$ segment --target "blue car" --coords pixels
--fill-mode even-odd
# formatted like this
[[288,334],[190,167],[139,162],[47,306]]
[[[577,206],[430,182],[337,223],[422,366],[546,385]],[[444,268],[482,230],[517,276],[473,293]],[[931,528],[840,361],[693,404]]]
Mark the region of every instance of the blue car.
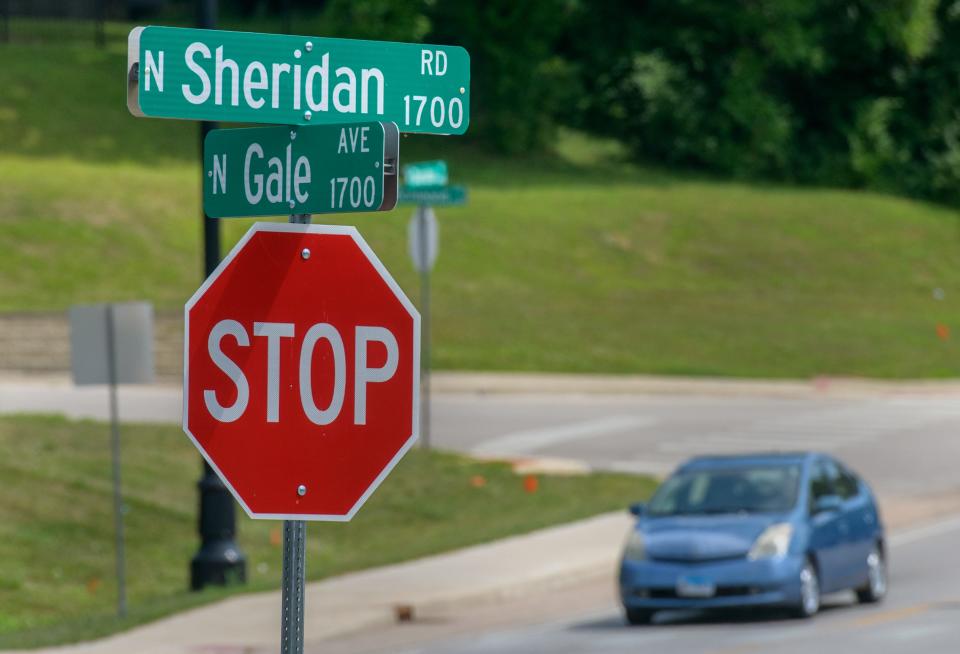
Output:
[[860,602],[878,602],[885,596],[888,586],[884,529],[874,497],[866,483],[833,457],[815,453],[698,457],[682,465],[662,484],[647,504],[630,507],[638,519],[625,545],[619,576],[619,591],[629,624],[648,624],[656,611],[745,607],[783,607],[799,617],[811,617],[819,611],[821,594],[853,588]]

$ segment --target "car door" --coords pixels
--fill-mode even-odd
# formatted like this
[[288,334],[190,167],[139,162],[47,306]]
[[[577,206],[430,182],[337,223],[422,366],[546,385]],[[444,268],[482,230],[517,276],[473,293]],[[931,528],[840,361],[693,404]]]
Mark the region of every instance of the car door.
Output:
[[864,583],[867,577],[867,559],[874,544],[877,528],[875,511],[869,495],[860,480],[851,472],[838,462],[834,462],[837,473],[834,485],[843,501],[844,512],[848,529],[843,559],[843,563],[847,571],[846,585],[855,586]]
[[842,511],[816,511],[816,505],[820,498],[837,494],[827,461],[819,457],[813,463],[809,480],[808,492],[810,531],[810,547],[816,558],[819,570],[820,582],[823,592],[830,592],[843,587],[846,566],[843,560],[844,556],[845,534],[841,527],[846,522]]

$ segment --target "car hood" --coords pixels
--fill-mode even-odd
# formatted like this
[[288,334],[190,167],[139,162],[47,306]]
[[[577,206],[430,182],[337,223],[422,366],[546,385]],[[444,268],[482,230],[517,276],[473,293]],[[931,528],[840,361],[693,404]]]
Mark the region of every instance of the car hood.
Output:
[[758,536],[770,525],[784,520],[785,516],[764,514],[760,515],[682,516],[643,519],[637,527],[644,536],[645,550],[649,558],[685,561],[701,561],[746,556]]

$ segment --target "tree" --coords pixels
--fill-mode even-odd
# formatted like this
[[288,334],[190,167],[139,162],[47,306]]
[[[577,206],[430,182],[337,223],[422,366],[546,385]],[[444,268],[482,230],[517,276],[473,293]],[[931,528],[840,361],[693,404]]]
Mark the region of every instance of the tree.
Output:
[[541,147],[550,140],[557,107],[565,98],[567,70],[563,60],[556,53],[556,43],[570,16],[570,3],[563,0],[541,0],[534,2],[518,2],[514,0],[492,0],[469,2],[461,0],[438,0],[428,13],[433,27],[428,40],[442,44],[454,44],[464,46],[471,55],[471,123],[468,136],[505,152],[518,152]]

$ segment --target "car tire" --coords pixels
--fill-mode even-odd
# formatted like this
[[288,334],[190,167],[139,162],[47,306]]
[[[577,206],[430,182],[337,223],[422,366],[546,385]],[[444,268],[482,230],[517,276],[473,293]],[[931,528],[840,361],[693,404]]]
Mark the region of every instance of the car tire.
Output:
[[803,619],[812,618],[820,610],[821,592],[820,582],[817,569],[809,557],[804,563],[799,574],[800,592],[800,598],[798,604],[794,607],[792,612],[795,617]]
[[862,587],[856,589],[856,595],[859,603],[877,603],[883,600],[886,595],[888,586],[888,578],[886,561],[881,548],[876,544],[871,550],[867,560],[868,574],[868,582]]
[[637,609],[625,608],[625,617],[628,624],[634,626],[647,625],[651,623],[654,613],[654,611],[646,609]]

